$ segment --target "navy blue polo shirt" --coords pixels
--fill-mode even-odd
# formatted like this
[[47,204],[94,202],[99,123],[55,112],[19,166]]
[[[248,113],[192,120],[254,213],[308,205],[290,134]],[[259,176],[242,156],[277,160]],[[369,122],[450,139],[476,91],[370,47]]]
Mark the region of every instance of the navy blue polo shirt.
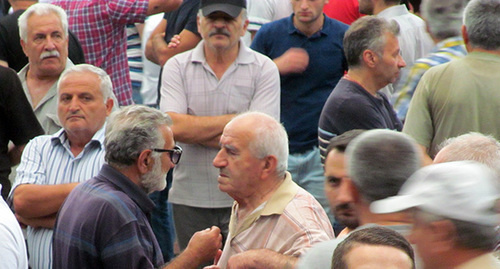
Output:
[[300,74],[281,75],[281,120],[287,131],[289,138],[290,153],[301,153],[311,149],[317,145],[317,134],[318,122],[323,105],[334,88],[347,69],[347,65],[343,49],[343,38],[348,25],[325,16],[324,24],[321,30],[309,37],[298,30],[293,24],[293,13],[292,16],[263,25],[254,38],[251,48],[274,59],[280,56],[292,47],[305,49],[309,55],[309,64],[306,70]]

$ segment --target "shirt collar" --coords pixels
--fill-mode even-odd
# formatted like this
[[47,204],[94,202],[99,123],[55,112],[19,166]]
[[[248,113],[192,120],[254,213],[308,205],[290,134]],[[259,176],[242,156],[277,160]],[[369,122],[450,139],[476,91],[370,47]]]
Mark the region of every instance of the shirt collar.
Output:
[[246,217],[238,227],[238,221],[235,212],[237,212],[238,206],[236,202],[234,203],[229,226],[230,233],[232,238],[236,237],[239,234],[247,229],[256,221],[262,216],[281,215],[286,207],[289,203],[295,196],[299,190],[299,186],[293,181],[290,173],[286,171],[286,175],[284,180],[275,192],[271,197],[260,210],[256,210]]
[[[332,27],[331,25],[332,23],[326,15],[324,14],[321,15],[324,16],[324,20],[323,27],[317,32],[312,35],[313,36],[307,37],[310,39],[317,38],[321,36],[327,36],[328,32],[332,32],[328,29]],[[290,35],[295,34],[299,34],[305,36],[301,31],[296,28],[293,22],[294,13],[293,15],[293,13],[285,20],[288,20],[288,32]]]
[[[97,145],[100,149],[104,148],[105,131],[106,123],[94,134],[94,135],[91,140],[87,143],[84,150],[90,145]],[[53,145],[59,144],[65,146],[70,152],[69,143],[64,128],[61,128],[60,130],[55,133],[51,136],[51,140]]]
[[397,16],[401,16],[403,15],[410,14],[408,10],[404,4],[400,4],[402,5],[396,5],[385,9],[376,15],[378,17],[385,18],[389,19]]
[[98,178],[100,180],[104,180],[109,182],[116,186],[120,190],[124,192],[130,199],[134,201],[143,212],[149,217],[149,213],[155,208],[154,202],[148,197],[147,193],[138,186],[131,181],[130,179],[120,172],[107,164],[104,164],[99,173]]

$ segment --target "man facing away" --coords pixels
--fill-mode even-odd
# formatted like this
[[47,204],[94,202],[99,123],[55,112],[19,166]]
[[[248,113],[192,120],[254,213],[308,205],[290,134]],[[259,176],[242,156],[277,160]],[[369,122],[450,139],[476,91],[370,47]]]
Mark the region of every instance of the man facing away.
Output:
[[226,125],[220,140],[221,149],[213,161],[214,166],[219,169],[218,185],[220,189],[235,200],[232,211],[228,237],[218,264],[211,268],[293,268],[299,256],[305,253],[313,244],[335,238],[330,222],[322,207],[312,195],[293,182],[290,173],[287,172],[288,146],[287,134],[284,128],[276,119],[259,112],[249,112],[237,116]]
[[422,15],[426,19],[427,30],[434,41],[435,45],[430,54],[422,58],[416,60],[414,65],[409,69],[408,76],[404,79],[400,81],[401,89],[398,93],[394,94],[391,101],[401,121],[405,119],[410,101],[423,74],[430,68],[450,61],[465,56],[467,52],[461,36],[461,27],[463,19],[463,11],[468,0],[424,0],[421,5]]
[[389,102],[387,97],[380,89],[395,81],[399,75],[401,68],[405,66],[405,62],[401,56],[399,44],[397,37],[400,30],[398,25],[394,21],[390,22],[384,19],[371,16],[364,16],[351,25],[344,38],[344,48],[349,68],[347,74],[342,78],[328,98],[321,113],[318,132],[321,151],[323,159],[325,150],[327,148],[329,139],[352,129],[388,129],[401,131],[402,125]]
[[500,27],[500,0],[472,0],[467,5],[464,12],[464,24],[462,28],[462,34],[468,53],[465,57],[431,68],[422,77],[411,101],[403,131],[413,137],[420,145],[424,153],[433,158],[438,150],[438,145],[445,139],[473,131],[492,135],[495,139],[500,139],[500,121],[497,115],[500,107],[500,93],[498,89],[500,78],[497,71],[500,66],[500,36],[497,31]]
[[52,231],[57,213],[63,201],[75,186],[97,174],[104,162],[104,123],[113,106],[111,81],[108,75],[102,70],[93,66],[84,64],[75,66],[65,71],[58,83],[58,117],[64,128],[52,135],[47,135],[36,137],[27,144],[17,171],[16,179],[9,197],[13,204],[18,220],[28,226],[27,242],[30,259],[30,267],[35,268],[52,268]]
[[169,199],[173,206],[174,220],[181,249],[185,248],[189,239],[194,232],[213,226],[218,226],[226,237],[233,199],[217,188],[217,171],[211,164],[219,148],[219,139],[225,125],[238,113],[250,110],[258,110],[279,119],[279,100],[280,96],[279,75],[276,65],[268,58],[246,47],[241,41],[248,23],[244,0],[221,1],[217,0],[202,0],[198,17],[198,29],[203,39],[194,49],[175,56],[166,63],[163,70],[161,93],[160,110],[169,114],[174,122],[172,129],[175,139],[184,148],[184,157],[174,170],[172,189],[169,194]]

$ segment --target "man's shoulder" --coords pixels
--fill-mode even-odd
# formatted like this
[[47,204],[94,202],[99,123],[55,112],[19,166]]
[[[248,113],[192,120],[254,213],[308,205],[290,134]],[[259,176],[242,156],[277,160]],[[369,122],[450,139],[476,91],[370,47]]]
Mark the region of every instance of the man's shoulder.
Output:
[[324,24],[329,26],[330,27],[325,27],[323,28],[327,31],[331,31],[345,33],[349,27],[350,26],[342,22],[332,18],[327,17],[329,16],[323,15],[325,16],[325,20]]

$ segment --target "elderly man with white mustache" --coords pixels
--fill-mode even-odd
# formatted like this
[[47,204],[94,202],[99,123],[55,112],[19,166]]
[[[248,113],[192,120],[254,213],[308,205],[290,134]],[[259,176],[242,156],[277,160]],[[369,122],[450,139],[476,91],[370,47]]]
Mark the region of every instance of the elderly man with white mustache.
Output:
[[[57,92],[56,85],[62,72],[66,69],[72,67],[73,63],[68,59],[68,22],[66,12],[61,8],[52,4],[38,3],[29,7],[19,18],[19,31],[23,50],[28,58],[29,62],[18,74],[22,83],[23,88],[28,100],[32,107],[37,118],[46,134],[52,134],[61,129],[61,124],[58,119],[57,114]],[[116,97],[112,94],[112,98],[116,103]]]

